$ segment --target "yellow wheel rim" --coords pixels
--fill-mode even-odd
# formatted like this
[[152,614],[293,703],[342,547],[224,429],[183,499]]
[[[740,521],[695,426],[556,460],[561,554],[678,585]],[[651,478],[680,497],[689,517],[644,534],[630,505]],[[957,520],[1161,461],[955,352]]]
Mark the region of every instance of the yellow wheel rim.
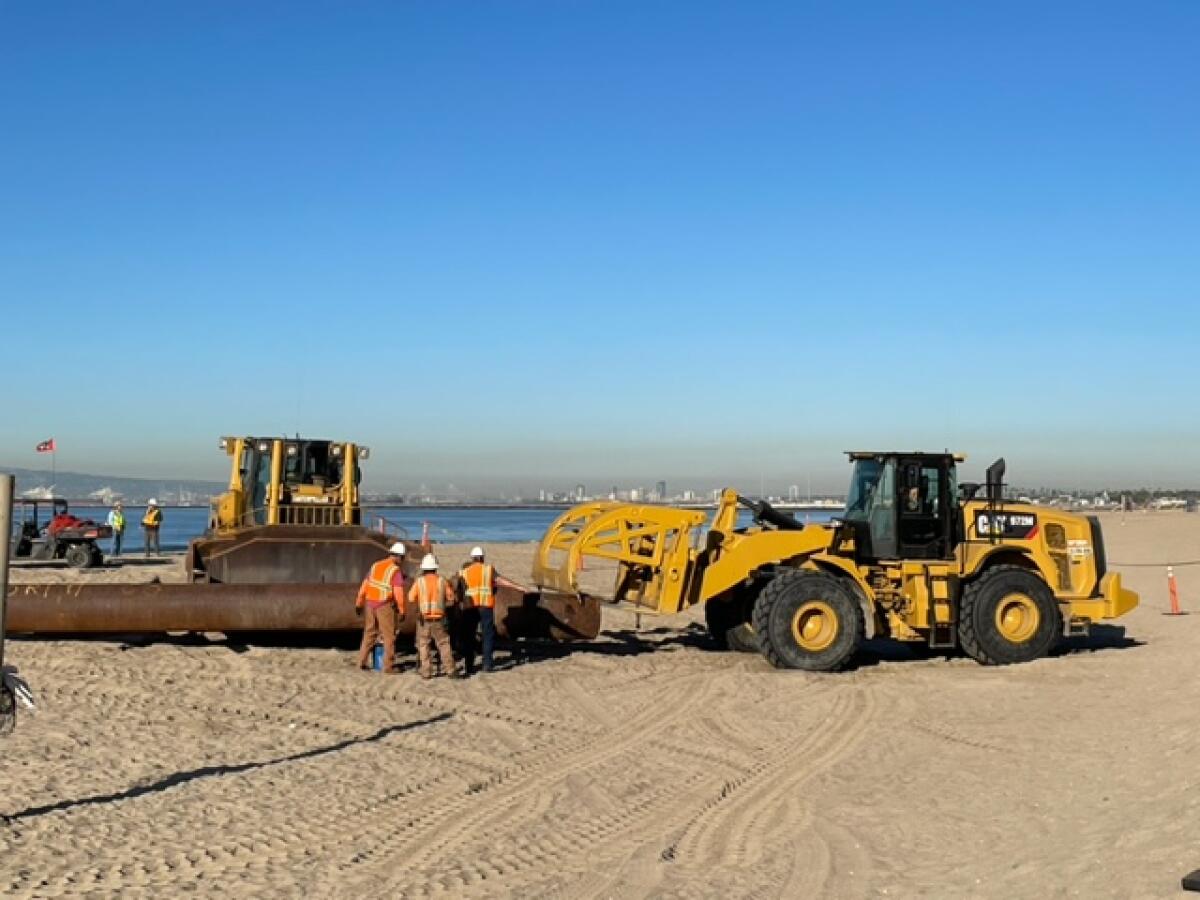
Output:
[[838,617],[830,605],[820,600],[811,600],[802,604],[795,612],[792,622],[792,630],[795,641],[804,650],[810,652],[819,652],[828,648],[835,640],[839,630]]
[[1003,597],[996,608],[995,617],[996,627],[1001,636],[1011,643],[1022,643],[1032,638],[1038,630],[1040,623],[1040,613],[1037,606],[1029,596],[1021,593],[1012,593]]

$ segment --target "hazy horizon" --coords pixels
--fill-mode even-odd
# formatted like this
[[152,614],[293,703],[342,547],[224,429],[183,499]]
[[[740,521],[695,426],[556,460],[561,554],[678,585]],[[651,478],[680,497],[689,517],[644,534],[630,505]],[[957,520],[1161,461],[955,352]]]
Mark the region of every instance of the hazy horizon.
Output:
[[[364,463],[363,491],[374,494],[427,492],[438,495],[453,494],[456,490],[468,496],[493,498],[519,495],[526,499],[536,498],[539,490],[565,492],[582,483],[590,495],[605,495],[613,487],[623,490],[634,488],[652,489],[658,481],[665,481],[670,495],[691,489],[699,494],[721,487],[733,487],[749,495],[758,495],[761,488],[769,495],[786,496],[791,485],[798,486],[801,497],[828,495],[845,495],[851,467],[842,455],[840,468],[797,472],[793,477],[767,474],[725,478],[702,474],[692,477],[670,472],[634,477],[563,477],[506,481],[485,478],[453,477],[432,478],[419,474],[388,478],[379,474],[374,464],[377,451],[373,450],[372,459]],[[1006,483],[1024,489],[1051,488],[1074,491],[1127,490],[1200,490],[1200,478],[1176,483],[1160,483],[1117,474],[1111,479],[1086,483],[1061,479],[1026,478],[1007,456]],[[188,482],[199,481],[225,485],[229,479],[227,467],[205,473],[83,471],[77,468],[66,469],[60,466],[56,471],[59,477],[78,476],[100,479],[127,479]],[[959,466],[960,480],[983,481],[983,472],[994,458],[969,458]],[[49,484],[52,470],[42,465],[18,466],[0,463],[0,473],[17,469],[36,472]]]

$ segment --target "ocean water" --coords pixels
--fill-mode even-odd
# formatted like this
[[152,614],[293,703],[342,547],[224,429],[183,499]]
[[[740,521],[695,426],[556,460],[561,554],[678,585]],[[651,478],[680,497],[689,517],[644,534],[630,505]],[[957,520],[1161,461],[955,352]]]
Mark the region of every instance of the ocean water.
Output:
[[[553,508],[513,509],[460,507],[444,508],[379,507],[364,510],[363,523],[375,528],[380,517],[386,520],[387,530],[404,534],[413,539],[420,539],[424,522],[428,522],[431,540],[440,543],[476,543],[537,541],[564,510]],[[163,525],[160,537],[163,550],[183,550],[191,540],[202,535],[207,525],[209,512],[207,507],[163,508]],[[143,538],[140,523],[145,507],[126,507],[125,552],[140,551]],[[105,507],[73,506],[70,512],[83,518],[91,518],[102,523],[109,512]],[[798,521],[825,522],[836,513],[821,511],[795,511]],[[748,517],[743,513],[740,525],[748,524]],[[107,550],[109,542],[104,540],[101,545]]]

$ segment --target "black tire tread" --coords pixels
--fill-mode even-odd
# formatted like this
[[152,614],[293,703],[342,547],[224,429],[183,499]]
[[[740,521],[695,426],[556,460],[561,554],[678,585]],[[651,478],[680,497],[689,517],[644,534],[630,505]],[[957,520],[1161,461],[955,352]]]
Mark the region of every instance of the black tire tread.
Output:
[[770,581],[758,597],[753,610],[752,624],[758,639],[760,651],[775,668],[791,668],[770,639],[769,624],[774,605],[783,597],[791,582],[801,577],[814,583],[824,583],[825,590],[846,594],[858,611],[854,625],[858,633],[853,643],[853,650],[824,671],[837,671],[847,667],[865,637],[865,621],[856,593],[847,589],[837,577],[817,570],[793,569],[782,572]]
[[975,626],[974,607],[980,600],[988,586],[1006,575],[1019,574],[1023,577],[1030,577],[1047,587],[1042,579],[1025,567],[1011,564],[1000,564],[990,568],[964,588],[959,609],[958,637],[960,646],[967,655],[984,665],[1003,665],[1009,662],[998,658],[987,650]]

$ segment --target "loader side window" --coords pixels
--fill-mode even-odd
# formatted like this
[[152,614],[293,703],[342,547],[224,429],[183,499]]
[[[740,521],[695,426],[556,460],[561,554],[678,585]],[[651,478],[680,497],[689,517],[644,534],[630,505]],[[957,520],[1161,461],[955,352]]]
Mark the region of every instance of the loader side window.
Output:
[[896,462],[889,459],[882,468],[877,486],[871,495],[867,505],[867,518],[870,534],[872,555],[878,559],[893,558],[897,555],[896,524]]
[[883,467],[883,463],[873,459],[858,459],[855,465],[847,500],[845,517],[850,520],[866,521],[869,503],[879,483]]

